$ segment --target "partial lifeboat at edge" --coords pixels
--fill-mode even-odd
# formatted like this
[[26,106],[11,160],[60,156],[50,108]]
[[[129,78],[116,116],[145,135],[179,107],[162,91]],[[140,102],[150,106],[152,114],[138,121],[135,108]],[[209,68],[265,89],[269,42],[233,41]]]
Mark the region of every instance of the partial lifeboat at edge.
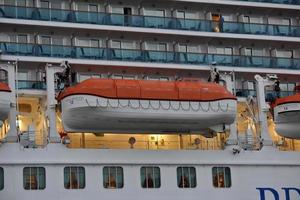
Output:
[[296,91],[298,92],[298,93],[292,96],[285,97],[281,98],[278,98],[275,102],[273,106],[274,118],[274,122],[276,125],[275,131],[281,136],[294,139],[300,139],[300,95],[299,90],[300,92],[300,87],[298,86]]
[[229,125],[233,123],[235,119],[237,110],[237,99],[221,85],[213,83],[178,81],[169,82],[163,81],[137,80],[90,79],[88,79],[74,86],[69,87],[65,89],[56,97],[61,104],[63,126],[66,132],[82,132],[105,133],[203,133],[203,131],[208,129],[216,131],[224,130],[225,125]]
[[8,118],[10,109],[10,99],[9,101],[10,95],[7,94],[12,92],[11,91],[8,85],[4,83],[0,83],[0,128],[2,125],[4,120],[6,120]]

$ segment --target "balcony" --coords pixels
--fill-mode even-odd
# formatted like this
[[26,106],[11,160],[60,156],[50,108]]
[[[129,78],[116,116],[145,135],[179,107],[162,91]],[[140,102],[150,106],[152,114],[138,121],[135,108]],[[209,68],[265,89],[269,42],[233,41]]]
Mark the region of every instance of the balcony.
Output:
[[161,51],[139,50],[122,49],[102,48],[67,46],[33,44],[31,44],[0,42],[0,47],[3,55],[31,56],[44,57],[66,58],[83,59],[98,60],[121,61],[142,62],[165,63],[183,64],[204,65],[208,65],[213,62],[217,62],[218,65],[225,66],[264,68],[291,69],[300,69],[300,59],[291,58],[269,57],[244,56],[238,55],[208,54],[210,53],[189,53],[179,52]]
[[277,36],[300,37],[300,27],[298,26],[279,25],[267,24],[244,23],[238,22],[225,22],[221,25],[217,22],[209,20],[183,19],[151,16],[128,15],[105,13],[91,12],[75,11],[55,9],[35,8],[10,6],[6,5],[0,5],[0,17],[9,18],[20,19],[37,20],[59,22],[84,23],[86,24],[109,25],[118,26],[137,27],[163,29],[169,29],[193,31],[208,32],[217,32],[241,34],[266,35]]
[[242,1],[255,2],[270,3],[283,4],[296,5],[300,5],[300,1],[298,0],[239,0]]
[[46,90],[46,84],[44,82],[40,81],[36,81],[22,80],[18,80],[18,89],[35,90]]
[[[276,100],[277,97],[285,97],[294,95],[297,93],[294,91],[281,91],[278,93],[274,91],[268,90],[267,90],[265,96],[267,102],[271,102]],[[251,96],[256,97],[257,93],[256,90],[244,89],[236,89],[236,96],[239,97],[246,97]]]

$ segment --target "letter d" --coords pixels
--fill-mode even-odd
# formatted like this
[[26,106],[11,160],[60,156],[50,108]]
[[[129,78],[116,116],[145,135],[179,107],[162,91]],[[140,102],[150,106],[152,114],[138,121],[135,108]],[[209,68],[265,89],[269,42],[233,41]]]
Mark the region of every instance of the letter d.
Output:
[[257,188],[255,189],[259,190],[260,194],[260,200],[272,200],[270,199],[266,199],[265,194],[266,191],[268,191],[272,193],[274,197],[274,200],[279,200],[279,195],[277,191],[275,189],[271,188]]
[[290,197],[290,191],[292,191],[292,190],[297,192],[300,198],[300,189],[296,188],[281,188],[285,191],[286,199],[287,200],[291,200]]

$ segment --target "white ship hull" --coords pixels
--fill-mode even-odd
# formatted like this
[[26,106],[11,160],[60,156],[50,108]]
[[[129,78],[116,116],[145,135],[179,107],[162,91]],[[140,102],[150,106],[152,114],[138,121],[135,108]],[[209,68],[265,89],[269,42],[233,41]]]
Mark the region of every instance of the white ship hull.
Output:
[[287,104],[282,104],[277,106],[274,108],[274,112],[276,128],[276,132],[280,135],[284,137],[296,139],[300,139],[300,103],[285,103]]
[[[0,150],[0,165],[4,170],[5,187],[0,192],[1,200],[30,200],[34,199],[53,200],[81,200],[85,199],[92,200],[135,200],[139,199],[148,200],[164,200],[169,199],[182,200],[217,199],[236,200],[298,200],[300,196],[295,189],[288,191],[290,199],[282,188],[300,188],[300,167],[299,152],[281,152],[274,149],[253,152],[243,151],[239,154],[234,155],[230,149],[219,151],[163,151],[133,150],[89,149],[69,149],[60,144],[50,144],[46,149],[20,149],[19,144],[4,144]],[[44,190],[25,190],[23,184],[23,167],[45,167],[46,177],[46,185]],[[65,166],[80,166],[85,168],[85,187],[81,189],[64,189],[64,170]],[[103,170],[104,166],[119,166],[123,168],[124,178],[124,187],[119,189],[107,189],[103,187]],[[160,168],[161,180],[161,187],[146,189],[141,187],[140,171],[142,166],[156,166]],[[176,169],[181,166],[195,167],[197,183],[195,188],[178,188]],[[231,172],[231,188],[217,188],[213,186],[212,167],[229,167]],[[260,188],[271,188],[275,194],[268,190],[264,191],[265,199],[261,195]],[[277,199],[273,195],[278,195]]]
[[168,101],[146,100],[124,100],[110,99],[88,95],[73,95],[62,99],[62,119],[64,128],[66,132],[93,132],[98,133],[103,132],[134,133],[179,133],[177,132],[198,133],[209,128],[213,129],[219,125],[223,130],[224,125],[229,125],[235,120],[237,105],[235,100],[223,100],[208,102],[190,102]]

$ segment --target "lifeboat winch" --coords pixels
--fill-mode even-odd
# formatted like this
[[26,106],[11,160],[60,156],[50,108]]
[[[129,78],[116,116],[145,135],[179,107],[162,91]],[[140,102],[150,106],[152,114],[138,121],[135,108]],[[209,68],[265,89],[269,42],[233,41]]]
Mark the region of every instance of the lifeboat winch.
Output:
[[60,93],[57,99],[61,103],[62,111],[62,118],[63,126],[66,132],[119,133],[204,133],[207,129],[219,132],[226,126],[234,122],[237,110],[237,98],[227,91],[223,86],[213,83],[178,81],[171,82],[161,81],[137,80],[90,79],[89,79],[74,86],[68,87]]
[[6,120],[8,118],[10,109],[10,95],[7,94],[12,92],[11,91],[8,85],[4,83],[0,83],[0,128],[3,124],[4,120]]
[[280,98],[276,100],[273,106],[274,116],[274,122],[276,125],[275,131],[281,136],[294,139],[300,139],[300,93],[297,94],[292,96],[291,96]]

